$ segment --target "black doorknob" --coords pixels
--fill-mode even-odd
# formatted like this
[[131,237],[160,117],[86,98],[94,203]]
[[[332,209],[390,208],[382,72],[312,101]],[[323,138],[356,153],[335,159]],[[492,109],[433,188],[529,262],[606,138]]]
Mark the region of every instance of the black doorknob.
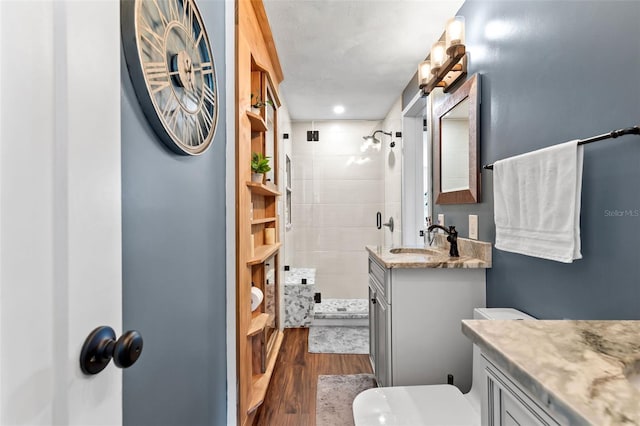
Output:
[[127,331],[116,342],[113,355],[113,359],[116,366],[120,368],[127,368],[134,364],[140,356],[143,348],[143,341],[142,337],[138,331]]
[[86,339],[83,345],[80,356],[80,367],[83,373],[89,375],[94,375],[105,369],[112,357],[115,365],[120,368],[127,368],[134,364],[141,355],[143,344],[143,340],[141,334],[136,331],[126,331],[116,342],[114,330],[110,327],[106,326],[100,326],[93,330]]

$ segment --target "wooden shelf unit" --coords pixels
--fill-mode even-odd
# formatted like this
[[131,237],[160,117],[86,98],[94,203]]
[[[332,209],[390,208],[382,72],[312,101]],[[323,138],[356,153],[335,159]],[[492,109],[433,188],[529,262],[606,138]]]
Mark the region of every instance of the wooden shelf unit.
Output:
[[265,313],[260,313],[253,317],[247,335],[249,337],[253,336],[262,331],[263,331],[270,319],[270,315]]
[[281,243],[279,242],[272,245],[262,245],[254,248],[254,257],[249,259],[246,264],[250,266],[255,265],[262,263],[272,256],[280,249]]
[[252,193],[260,195],[273,196],[279,196],[282,194],[278,190],[276,186],[272,184],[266,184],[249,181],[245,183]]
[[268,218],[257,219],[253,219],[251,222],[252,225],[256,225],[261,224],[274,222],[276,221],[276,217],[266,217]]
[[[235,107],[236,121],[236,261],[237,277],[236,288],[238,403],[237,423],[241,426],[251,425],[258,409],[264,400],[282,341],[281,320],[279,316],[279,275],[280,253],[278,204],[280,195],[278,188],[279,179],[278,154],[278,108],[281,104],[278,95],[278,86],[282,80],[282,72],[262,0],[236,0],[236,103]],[[270,158],[271,172],[267,173],[267,183],[250,182],[251,172],[250,164],[253,153],[260,153]],[[266,297],[254,313],[250,310],[251,286],[261,289]],[[251,104],[255,103],[256,97],[266,104],[259,109],[252,109]]]
[[252,377],[252,397],[247,410],[247,414],[252,414],[257,410],[264,401],[267,389],[274,369],[278,354],[283,338],[283,331],[278,331],[272,348],[270,352],[271,354],[268,359],[266,369],[263,374],[254,374]]
[[266,132],[268,129],[267,125],[261,115],[258,114],[248,110],[247,109],[246,114],[251,124],[251,128],[252,132]]

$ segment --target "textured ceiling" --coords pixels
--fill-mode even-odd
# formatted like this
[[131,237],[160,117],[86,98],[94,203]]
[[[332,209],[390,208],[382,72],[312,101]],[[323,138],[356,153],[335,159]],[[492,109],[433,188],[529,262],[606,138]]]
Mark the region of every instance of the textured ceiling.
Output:
[[[293,120],[360,119],[383,119],[417,69],[417,65],[427,54],[432,43],[436,41],[443,31],[446,20],[455,14],[462,4],[462,0],[440,1],[371,0],[263,0],[284,74],[284,80],[279,89]],[[333,112],[333,106],[339,104],[345,106],[345,113],[338,115]]]

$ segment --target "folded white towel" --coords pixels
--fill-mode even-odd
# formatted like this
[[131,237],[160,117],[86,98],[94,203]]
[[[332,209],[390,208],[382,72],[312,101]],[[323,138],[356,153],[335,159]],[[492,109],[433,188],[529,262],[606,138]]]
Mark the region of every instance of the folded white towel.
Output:
[[583,148],[576,140],[495,162],[494,167],[494,213],[496,228],[496,248],[507,251],[568,263],[581,258],[580,245],[580,218]]

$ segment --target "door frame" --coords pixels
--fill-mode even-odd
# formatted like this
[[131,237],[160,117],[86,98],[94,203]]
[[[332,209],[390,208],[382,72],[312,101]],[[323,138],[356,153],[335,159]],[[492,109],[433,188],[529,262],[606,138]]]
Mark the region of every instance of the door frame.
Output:
[[[402,111],[403,152],[402,161],[402,245],[415,245],[423,243],[419,237],[419,231],[424,228],[423,207],[422,203],[423,197],[422,187],[423,177],[423,161],[424,131],[423,122],[424,116],[428,120],[430,105],[429,98],[423,98],[421,92],[417,92],[415,96]],[[428,137],[427,147],[431,151],[431,141]],[[430,210],[431,206],[432,190],[429,191]]]
[[235,78],[236,31],[235,26],[236,1],[226,0],[225,5],[225,61],[226,111],[226,170],[226,269],[226,338],[227,356],[226,360],[227,370],[227,424],[232,426],[237,424],[238,397],[237,392],[238,387],[237,382],[236,303],[236,241],[235,237],[236,227],[236,201],[235,174],[236,152],[235,139],[236,129],[235,114],[231,113],[235,110],[236,93]]

